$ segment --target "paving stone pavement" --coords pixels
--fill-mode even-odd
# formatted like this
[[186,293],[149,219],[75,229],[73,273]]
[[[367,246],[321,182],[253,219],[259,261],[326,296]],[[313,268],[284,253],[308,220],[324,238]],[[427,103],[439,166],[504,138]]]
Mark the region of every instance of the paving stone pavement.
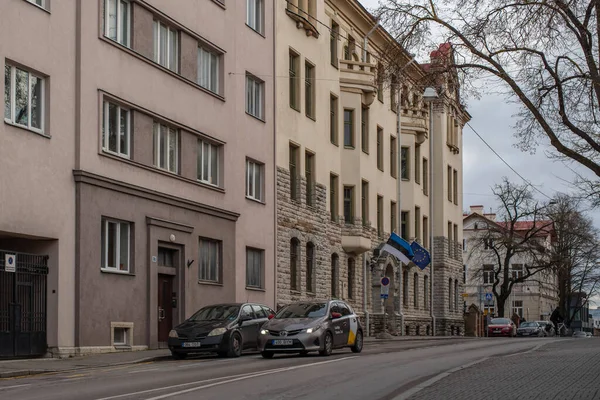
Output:
[[568,338],[554,343],[550,343],[532,352],[523,354],[491,358],[480,363],[453,373],[418,392],[408,399],[412,400],[430,400],[435,399],[470,400],[545,399],[543,400],[560,399],[594,400],[600,398],[600,338],[574,339]]

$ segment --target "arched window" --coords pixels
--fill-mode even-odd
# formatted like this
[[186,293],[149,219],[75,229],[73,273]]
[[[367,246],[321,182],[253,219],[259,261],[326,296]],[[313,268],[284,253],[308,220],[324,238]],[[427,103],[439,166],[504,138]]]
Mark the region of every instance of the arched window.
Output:
[[458,312],[459,308],[458,307],[458,300],[459,296],[458,289],[458,280],[455,280],[454,285],[454,308],[455,312]]
[[314,274],[314,246],[312,242],[308,242],[306,246],[306,291],[311,293],[315,293]]
[[349,258],[348,261],[348,298],[353,300],[354,296],[354,290],[355,268],[355,259],[353,258]]
[[424,292],[423,290],[424,296],[424,307],[427,311],[429,308],[429,280],[428,276],[424,276],[424,282],[423,286]]
[[339,269],[339,257],[335,252],[331,257],[331,298],[338,298]]
[[417,309],[419,306],[418,300],[419,296],[419,290],[418,275],[416,272],[414,275],[413,290],[414,288],[413,299],[413,304],[415,309]]
[[406,308],[408,306],[409,282],[409,275],[407,270],[403,270],[403,303]]
[[299,249],[300,243],[297,238],[292,238],[290,244],[290,290],[298,290],[298,267]]
[[448,297],[449,311],[452,311],[453,309],[453,303],[452,296],[453,298],[452,285],[452,280],[450,277],[449,281],[448,292]]

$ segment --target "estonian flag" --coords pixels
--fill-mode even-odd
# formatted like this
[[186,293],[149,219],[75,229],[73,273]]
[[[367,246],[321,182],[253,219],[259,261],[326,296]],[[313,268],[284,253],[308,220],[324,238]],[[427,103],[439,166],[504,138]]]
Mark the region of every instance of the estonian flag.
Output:
[[410,245],[414,253],[414,257],[412,258],[412,262],[423,271],[430,263],[431,261],[430,253],[417,242],[412,242]]
[[409,264],[414,255],[413,251],[410,244],[396,234],[392,233],[386,244],[380,250],[387,252],[399,260],[402,261],[405,265]]

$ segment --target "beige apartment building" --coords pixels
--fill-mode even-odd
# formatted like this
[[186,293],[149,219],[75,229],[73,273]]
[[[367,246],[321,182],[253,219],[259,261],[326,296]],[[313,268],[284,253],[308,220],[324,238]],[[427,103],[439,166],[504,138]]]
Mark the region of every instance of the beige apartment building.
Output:
[[[474,304],[484,312],[494,315],[499,315],[497,302],[492,292],[492,287],[494,280],[494,269],[497,269],[497,262],[493,253],[484,245],[479,244],[482,238],[486,236],[487,224],[491,223],[495,224],[500,222],[496,220],[496,214],[492,212],[486,213],[482,205],[471,206],[469,211],[464,217],[464,237],[463,256],[465,264],[465,300],[469,305]],[[524,282],[514,285],[510,296],[504,305],[504,317],[510,317],[515,313],[529,321],[548,320],[558,303],[558,278],[556,274],[549,271],[542,271]],[[526,265],[532,263],[531,257],[517,254],[511,260],[509,275],[516,278],[524,275]],[[515,227],[516,233],[520,230],[526,231],[532,227],[527,221],[519,221]],[[548,242],[552,239],[552,231],[548,231],[539,238]]]
[[[403,51],[392,64],[401,64],[401,70],[394,72],[385,57],[389,49],[400,49],[391,37],[356,0],[292,0],[275,2],[276,61],[277,265],[277,288],[278,306],[297,300],[336,298],[347,300],[369,323],[370,333],[383,330],[383,305],[380,299],[380,279],[384,274],[392,279],[390,297],[386,303],[388,331],[415,335],[435,335],[459,334],[463,325],[462,306],[458,300],[462,285],[462,126],[471,118],[460,103],[457,87],[445,76],[432,83],[441,95],[433,105],[433,130],[429,127],[430,109],[422,97],[429,69],[433,70],[452,53],[445,44],[432,53],[432,64],[422,65],[412,62],[409,54]],[[431,251],[430,230],[433,234],[434,274],[429,266],[422,271],[412,264],[401,269],[391,257],[381,263],[371,263],[372,252],[394,230],[407,240],[416,240]],[[398,109],[401,117],[401,136],[397,130]],[[398,178],[401,182],[399,200],[397,185]],[[433,134],[432,154],[429,149]]]
[[273,9],[263,0],[234,1],[158,0],[2,0],[0,7],[0,59],[4,67],[4,121],[0,126],[0,356],[43,354],[47,347],[53,355],[162,347],[170,329],[202,306],[216,302],[253,301],[275,305],[275,241],[274,138],[274,38]]

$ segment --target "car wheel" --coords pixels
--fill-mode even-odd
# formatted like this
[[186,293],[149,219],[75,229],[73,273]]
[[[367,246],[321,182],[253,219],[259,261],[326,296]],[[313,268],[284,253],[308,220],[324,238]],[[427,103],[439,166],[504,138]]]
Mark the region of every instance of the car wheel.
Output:
[[228,356],[231,357],[240,357],[242,352],[242,340],[241,335],[237,332],[236,332],[231,335],[229,343],[229,347]]
[[544,331],[539,331],[538,336],[539,337],[544,337],[545,336],[543,332]]
[[362,331],[359,330],[356,335],[355,342],[351,349],[353,353],[359,353],[362,351],[363,345],[363,336]]
[[266,359],[270,359],[273,358],[274,354],[275,353],[269,352],[263,352],[265,351],[261,352],[261,356]]
[[183,353],[176,352],[172,352],[172,355],[173,359],[178,360],[182,360],[187,358],[187,354]]
[[320,356],[329,356],[332,354],[333,348],[333,338],[332,334],[328,331],[325,335],[324,340],[323,350],[319,351]]

